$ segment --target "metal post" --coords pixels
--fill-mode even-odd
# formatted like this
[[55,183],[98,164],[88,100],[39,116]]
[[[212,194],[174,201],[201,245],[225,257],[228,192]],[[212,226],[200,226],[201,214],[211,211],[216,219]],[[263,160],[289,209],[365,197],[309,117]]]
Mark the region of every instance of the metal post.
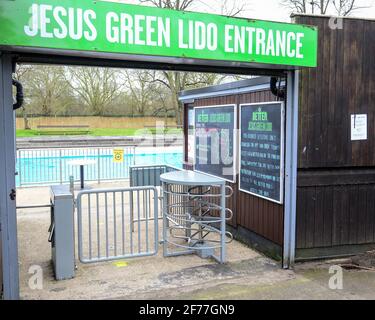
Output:
[[22,176],[22,172],[21,159],[20,161],[21,157],[20,154],[21,154],[20,150],[16,150],[16,161],[18,161],[18,168],[17,173],[19,181],[19,186],[21,186]]
[[293,266],[295,258],[295,244],[296,222],[296,205],[297,179],[298,127],[298,71],[289,71],[287,81],[287,96],[286,119],[285,173],[285,190],[284,213],[284,232],[283,255],[283,268],[290,268]]
[[11,56],[0,53],[0,151],[0,182],[0,198],[1,248],[2,257],[3,297],[6,299],[19,299],[19,275],[18,256],[17,233],[16,208],[15,193],[16,188],[15,183],[15,141],[14,112],[12,109],[13,102],[12,91],[12,65]]
[[[134,231],[134,203],[133,199],[134,199],[133,195],[133,191],[130,191],[129,198],[130,196],[129,200],[130,212],[130,217],[131,223],[130,221],[131,227],[131,233],[135,232]],[[132,238],[132,233],[131,236]]]
[[59,165],[60,173],[59,171],[60,179],[60,184],[64,183],[63,182],[62,169],[62,151],[63,150],[59,149]]
[[84,166],[82,165],[80,165],[80,181],[81,189],[84,189]]
[[220,186],[221,196],[220,202],[221,210],[221,249],[220,247],[221,252],[220,257],[221,263],[225,263],[226,259],[226,208],[226,189],[225,182]]
[[163,247],[163,256],[166,257],[168,253],[167,251],[168,247],[166,240],[167,238],[167,220],[168,206],[167,208],[168,202],[168,195],[166,192],[167,184],[164,182],[162,182],[162,191],[161,189],[162,195],[162,200],[163,204],[162,208],[163,212],[163,237],[162,241]]
[[70,191],[73,195],[73,200],[74,198],[74,176],[69,176],[69,187]]
[[100,150],[98,147],[97,152],[97,162],[98,178],[98,184],[100,184]]

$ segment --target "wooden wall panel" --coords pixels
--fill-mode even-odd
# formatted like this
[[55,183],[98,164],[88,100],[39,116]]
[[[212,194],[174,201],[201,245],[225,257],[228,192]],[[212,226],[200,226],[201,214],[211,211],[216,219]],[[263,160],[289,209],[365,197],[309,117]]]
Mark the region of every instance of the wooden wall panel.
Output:
[[[252,231],[281,246],[283,242],[283,206],[245,193],[238,190],[238,183],[230,184],[234,191],[233,196],[227,200],[227,206],[233,211],[234,215],[233,220],[228,223],[234,227],[240,226]],[[238,106],[243,103],[251,103],[271,101],[277,100],[268,89],[260,91],[236,95],[222,96],[195,100],[194,106],[207,106],[214,105],[235,104]],[[239,108],[237,116],[239,121]]]
[[[346,18],[343,21],[343,29],[331,29],[328,23],[329,17],[296,16],[295,22],[318,26],[319,34],[318,67],[301,71],[300,83],[299,124],[298,188],[297,197],[297,229],[296,240],[298,249],[320,248],[375,243],[375,151],[375,21]],[[368,114],[368,139],[364,141],[350,141],[350,114]]]
[[331,184],[317,185],[312,181],[311,185],[305,184],[299,186],[297,194],[297,231],[296,240],[298,249],[317,248],[348,245],[367,244],[375,243],[375,182],[374,180],[359,184],[354,181],[343,184],[337,184],[333,179]]
[[[330,17],[320,17],[298,16],[294,18],[297,23],[316,25],[319,31],[318,50],[318,68],[302,68],[300,82],[299,143],[299,168],[375,166],[375,152],[373,152],[375,144],[375,54],[375,21],[355,19],[343,19],[343,29],[331,29],[328,23]],[[350,114],[368,114],[368,141],[350,141]]]

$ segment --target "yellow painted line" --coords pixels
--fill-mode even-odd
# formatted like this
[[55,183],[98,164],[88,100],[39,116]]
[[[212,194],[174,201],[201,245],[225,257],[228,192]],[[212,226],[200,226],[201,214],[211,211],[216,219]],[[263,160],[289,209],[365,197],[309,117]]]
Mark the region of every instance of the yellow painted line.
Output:
[[126,267],[128,266],[128,262],[124,261],[119,261],[115,262],[112,264],[119,268]]

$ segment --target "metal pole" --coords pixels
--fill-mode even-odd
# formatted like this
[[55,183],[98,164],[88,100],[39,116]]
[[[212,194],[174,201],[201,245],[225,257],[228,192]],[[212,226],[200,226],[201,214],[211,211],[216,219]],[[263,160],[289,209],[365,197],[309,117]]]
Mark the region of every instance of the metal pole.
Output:
[[84,189],[84,166],[82,165],[80,165],[80,177],[81,189]]
[[21,186],[22,177],[22,173],[21,158],[21,154],[20,150],[16,150],[16,154],[17,158],[16,157],[18,164],[18,169],[17,173],[18,171],[19,186]]
[[163,237],[162,241],[163,245],[163,255],[165,258],[168,254],[167,249],[168,249],[167,244],[167,229],[166,231],[167,225],[167,219],[168,207],[167,209],[168,203],[168,198],[167,200],[168,195],[166,192],[167,184],[164,182],[162,182],[162,191],[161,189],[162,195],[162,200],[163,204],[162,208],[163,212]]
[[71,194],[72,192],[73,198],[74,200],[74,176],[69,176],[69,187]]
[[0,217],[1,229],[0,234],[2,261],[2,267],[0,265],[0,271],[2,268],[3,287],[3,295],[4,299],[19,299],[19,276],[18,255],[17,232],[16,209],[15,192],[16,188],[15,181],[15,136],[13,103],[12,90],[12,65],[11,56],[0,53],[0,151],[0,182]]
[[221,210],[221,249],[220,247],[221,252],[220,257],[220,261],[221,263],[225,263],[226,259],[226,242],[225,244],[226,236],[226,191],[225,182],[220,186],[221,196],[220,202]]
[[[199,209],[198,213],[199,217],[199,222],[200,222],[198,226],[199,233],[197,234],[199,235],[198,238],[199,239],[198,242],[200,245],[203,241],[203,228],[201,223],[202,221],[202,213],[203,209],[202,205],[203,195],[199,200]],[[201,185],[198,189],[199,194],[202,195],[203,193],[203,188]]]
[[97,163],[98,165],[97,164],[98,176],[98,184],[100,184],[100,150],[98,147],[97,152]]
[[293,267],[295,259],[295,244],[296,222],[296,204],[297,182],[297,171],[298,149],[298,71],[289,71],[287,81],[287,96],[286,119],[286,134],[285,157],[285,190],[284,213],[284,231],[283,254],[283,268],[287,269]]
[[59,165],[60,173],[59,171],[60,177],[60,184],[64,183],[63,182],[62,169],[62,151],[63,150],[59,149]]

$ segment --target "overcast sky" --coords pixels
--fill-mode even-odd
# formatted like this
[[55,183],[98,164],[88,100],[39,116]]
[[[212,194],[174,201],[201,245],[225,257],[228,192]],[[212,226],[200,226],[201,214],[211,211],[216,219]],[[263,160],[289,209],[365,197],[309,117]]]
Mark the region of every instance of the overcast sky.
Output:
[[[227,0],[229,7],[238,6],[245,3],[246,9],[240,16],[250,18],[268,20],[289,22],[291,10],[281,5],[281,0]],[[214,13],[220,13],[220,3],[222,3],[226,0],[197,0],[197,4],[189,10],[194,11],[200,11]],[[358,6],[364,7],[368,7],[370,8],[361,9],[354,11],[351,16],[371,18],[375,19],[375,0],[357,0]],[[139,0],[108,0],[111,1],[115,1],[127,3],[138,4]]]

